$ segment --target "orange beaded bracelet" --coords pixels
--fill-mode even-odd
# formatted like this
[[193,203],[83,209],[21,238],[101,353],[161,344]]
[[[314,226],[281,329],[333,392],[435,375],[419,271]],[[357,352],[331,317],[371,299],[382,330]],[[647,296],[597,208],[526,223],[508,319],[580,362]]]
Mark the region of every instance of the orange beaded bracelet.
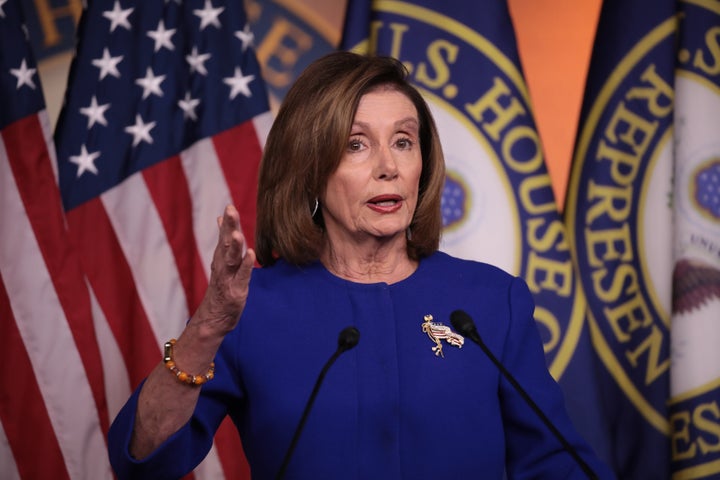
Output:
[[176,365],[173,359],[173,348],[177,340],[173,338],[164,344],[164,356],[163,360],[165,365],[176,377],[180,381],[189,385],[201,385],[214,378],[214,370],[215,366],[214,362],[211,362],[209,369],[204,375],[192,375],[179,369]]

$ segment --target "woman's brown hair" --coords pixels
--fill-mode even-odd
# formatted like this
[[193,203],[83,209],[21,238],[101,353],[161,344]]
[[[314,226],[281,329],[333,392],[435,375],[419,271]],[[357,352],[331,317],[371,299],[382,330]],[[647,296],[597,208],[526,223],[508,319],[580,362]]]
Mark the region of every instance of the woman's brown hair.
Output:
[[260,168],[257,203],[256,252],[260,265],[272,265],[279,256],[292,264],[301,265],[318,259],[325,240],[321,212],[311,216],[315,202],[338,165],[347,146],[351,127],[361,97],[376,88],[392,88],[404,94],[412,101],[418,113],[420,145],[423,161],[417,208],[411,221],[407,255],[415,260],[433,253],[438,248],[442,223],[440,205],[445,176],[443,155],[435,124],[427,104],[419,93],[407,80],[407,71],[399,60],[388,57],[359,55],[351,52],[334,52],[315,61],[300,75],[285,97],[268,136]]

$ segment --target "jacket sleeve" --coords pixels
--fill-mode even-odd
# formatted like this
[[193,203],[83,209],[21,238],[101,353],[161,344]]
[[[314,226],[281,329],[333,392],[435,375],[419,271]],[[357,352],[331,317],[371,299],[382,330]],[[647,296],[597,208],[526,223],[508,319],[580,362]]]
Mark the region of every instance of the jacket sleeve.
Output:
[[230,363],[224,354],[229,355],[229,350],[221,348],[215,360],[216,366],[216,375],[214,379],[201,387],[202,391],[194,413],[189,421],[148,456],[139,461],[129,454],[129,447],[135,419],[139,394],[142,384],[135,390],[114,420],[108,433],[108,447],[111,466],[119,480],[150,480],[177,479],[192,471],[204,458],[211,448],[214,435],[221,422],[228,413],[228,404],[239,404],[242,398],[238,380],[231,370]]
[[[530,292],[523,279],[515,278],[509,287],[508,298],[510,323],[500,361],[517,380],[519,384],[595,474],[601,479],[615,479],[610,469],[599,460],[590,447],[575,429],[565,409],[563,392],[547,370],[541,339],[533,317],[534,303]],[[507,467],[509,479],[585,479],[589,478],[573,457],[505,377],[500,380],[501,405],[507,444]]]

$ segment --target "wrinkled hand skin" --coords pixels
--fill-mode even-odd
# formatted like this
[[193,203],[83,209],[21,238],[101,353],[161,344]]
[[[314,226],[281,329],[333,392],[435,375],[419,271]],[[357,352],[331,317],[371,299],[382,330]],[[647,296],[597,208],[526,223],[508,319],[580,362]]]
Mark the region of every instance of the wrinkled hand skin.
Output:
[[248,287],[253,267],[255,263],[255,254],[253,250],[247,248],[245,238],[242,231],[238,212],[234,206],[230,205],[225,208],[224,215],[217,218],[218,230],[218,242],[214,252],[211,267],[211,272],[208,288],[201,304],[193,320],[201,322],[206,333],[223,336],[234,328],[244,308],[248,295]]
[[[238,211],[232,206],[227,206],[222,217],[218,218],[218,242],[213,255],[209,284],[202,302],[179,337],[173,349],[174,360],[178,368],[191,374],[200,374],[207,371],[225,335],[236,326],[248,298],[248,286],[256,258],[254,251],[246,248],[246,240],[242,234]],[[129,449],[131,455],[137,459],[145,458],[190,419],[197,403],[201,388],[192,387],[179,381],[169,372],[161,360],[149,375],[140,392],[133,431]]]

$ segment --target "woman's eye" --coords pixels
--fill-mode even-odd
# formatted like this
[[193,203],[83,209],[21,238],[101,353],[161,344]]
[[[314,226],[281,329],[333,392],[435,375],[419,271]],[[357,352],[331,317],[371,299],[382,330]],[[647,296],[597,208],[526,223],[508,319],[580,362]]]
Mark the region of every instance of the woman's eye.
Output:
[[396,144],[398,148],[403,149],[407,149],[412,147],[413,143],[410,139],[406,138],[402,138],[397,140]]
[[360,151],[362,148],[362,143],[358,140],[352,140],[349,142],[348,149],[351,151]]

